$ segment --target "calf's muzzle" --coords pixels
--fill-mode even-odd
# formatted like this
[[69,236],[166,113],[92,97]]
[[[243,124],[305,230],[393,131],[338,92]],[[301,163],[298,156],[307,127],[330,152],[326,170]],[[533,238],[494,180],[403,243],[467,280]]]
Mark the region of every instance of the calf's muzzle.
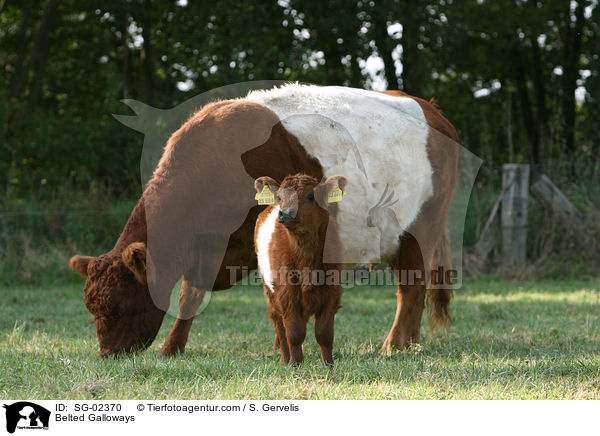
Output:
[[280,222],[283,223],[293,220],[296,217],[297,211],[296,209],[280,209],[278,217]]

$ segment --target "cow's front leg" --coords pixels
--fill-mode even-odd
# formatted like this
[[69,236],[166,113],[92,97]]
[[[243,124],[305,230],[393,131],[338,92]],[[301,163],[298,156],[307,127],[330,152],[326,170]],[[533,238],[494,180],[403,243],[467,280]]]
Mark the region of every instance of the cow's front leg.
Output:
[[424,307],[425,289],[425,285],[406,285],[402,286],[398,286],[397,297],[397,306],[396,313],[393,325],[382,347],[381,352],[387,352],[393,350],[407,347],[412,343],[418,343],[420,336],[420,326]]
[[420,326],[424,307],[426,288],[426,281],[421,248],[417,239],[407,232],[403,236],[400,246],[399,255],[397,261],[392,263],[392,267],[397,270],[399,284],[397,294],[397,305],[395,317],[392,327],[382,347],[381,352],[387,352],[395,349],[404,348],[413,343],[418,343],[420,335]]
[[198,289],[190,285],[186,279],[182,277],[182,283],[179,296],[179,310],[178,315],[173,327],[168,336],[160,352],[164,356],[173,356],[179,353],[183,353],[186,345],[196,312],[202,303],[206,291]]

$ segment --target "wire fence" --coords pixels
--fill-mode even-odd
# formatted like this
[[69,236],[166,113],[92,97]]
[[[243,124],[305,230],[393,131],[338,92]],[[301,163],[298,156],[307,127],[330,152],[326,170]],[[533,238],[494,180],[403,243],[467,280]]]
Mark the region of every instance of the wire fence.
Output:
[[[141,193],[141,184],[137,175],[91,177],[73,174],[69,176],[25,177],[6,178],[5,190],[0,196],[0,243],[9,244],[20,234],[28,234],[38,240],[43,240],[58,244],[69,244],[96,250],[100,247],[110,247],[116,239]],[[600,187],[597,181],[597,168],[589,164],[572,164],[531,165],[531,185],[545,173],[568,197],[581,212],[595,232],[600,204]],[[483,166],[475,183],[469,202],[464,234],[464,245],[468,248],[474,246],[502,189],[502,168],[491,168]],[[547,210],[530,195],[528,202],[528,251],[534,256],[539,256],[544,235],[554,224]],[[577,171],[577,177],[571,175],[574,167]]]

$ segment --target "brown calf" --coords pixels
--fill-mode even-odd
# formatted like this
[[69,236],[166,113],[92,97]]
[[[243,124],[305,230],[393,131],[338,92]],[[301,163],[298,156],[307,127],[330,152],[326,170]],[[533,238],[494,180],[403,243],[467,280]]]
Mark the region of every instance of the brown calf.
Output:
[[[307,322],[310,316],[315,315],[315,335],[321,350],[322,360],[325,364],[333,364],[332,348],[334,335],[334,316],[340,306],[342,290],[339,281],[341,266],[337,264],[324,264],[323,259],[323,250],[342,250],[334,217],[337,207],[334,203],[328,204],[328,194],[335,190],[345,191],[346,179],[342,176],[331,176],[320,185],[316,178],[303,174],[285,177],[281,185],[269,177],[260,177],[255,182],[256,191],[260,194],[266,186],[267,192],[272,192],[274,204],[263,211],[258,217],[254,238],[260,273],[264,284],[264,291],[268,304],[268,315],[274,327],[281,352],[281,363],[300,364],[303,360],[302,344],[305,338]],[[334,280],[325,280],[325,276],[333,273]]]

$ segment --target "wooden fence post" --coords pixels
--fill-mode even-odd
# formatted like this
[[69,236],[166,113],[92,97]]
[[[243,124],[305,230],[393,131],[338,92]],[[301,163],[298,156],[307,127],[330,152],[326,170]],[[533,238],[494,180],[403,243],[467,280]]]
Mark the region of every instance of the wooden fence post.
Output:
[[531,188],[533,194],[542,204],[546,208],[553,213],[556,218],[571,232],[579,246],[589,253],[594,254],[598,254],[598,249],[590,231],[586,229],[584,218],[582,214],[568,199],[559,188],[555,186],[552,182],[546,175],[542,175],[541,177]]
[[525,261],[526,255],[527,215],[527,208],[529,185],[529,179],[530,169],[529,165],[519,164],[503,164],[503,195],[501,207],[502,249],[502,254],[505,260],[514,263],[521,263]]
[[480,235],[479,239],[475,245],[474,252],[479,262],[483,263],[498,242],[501,228],[500,225],[500,213],[502,201],[504,193],[501,193],[494,204],[492,210]]

